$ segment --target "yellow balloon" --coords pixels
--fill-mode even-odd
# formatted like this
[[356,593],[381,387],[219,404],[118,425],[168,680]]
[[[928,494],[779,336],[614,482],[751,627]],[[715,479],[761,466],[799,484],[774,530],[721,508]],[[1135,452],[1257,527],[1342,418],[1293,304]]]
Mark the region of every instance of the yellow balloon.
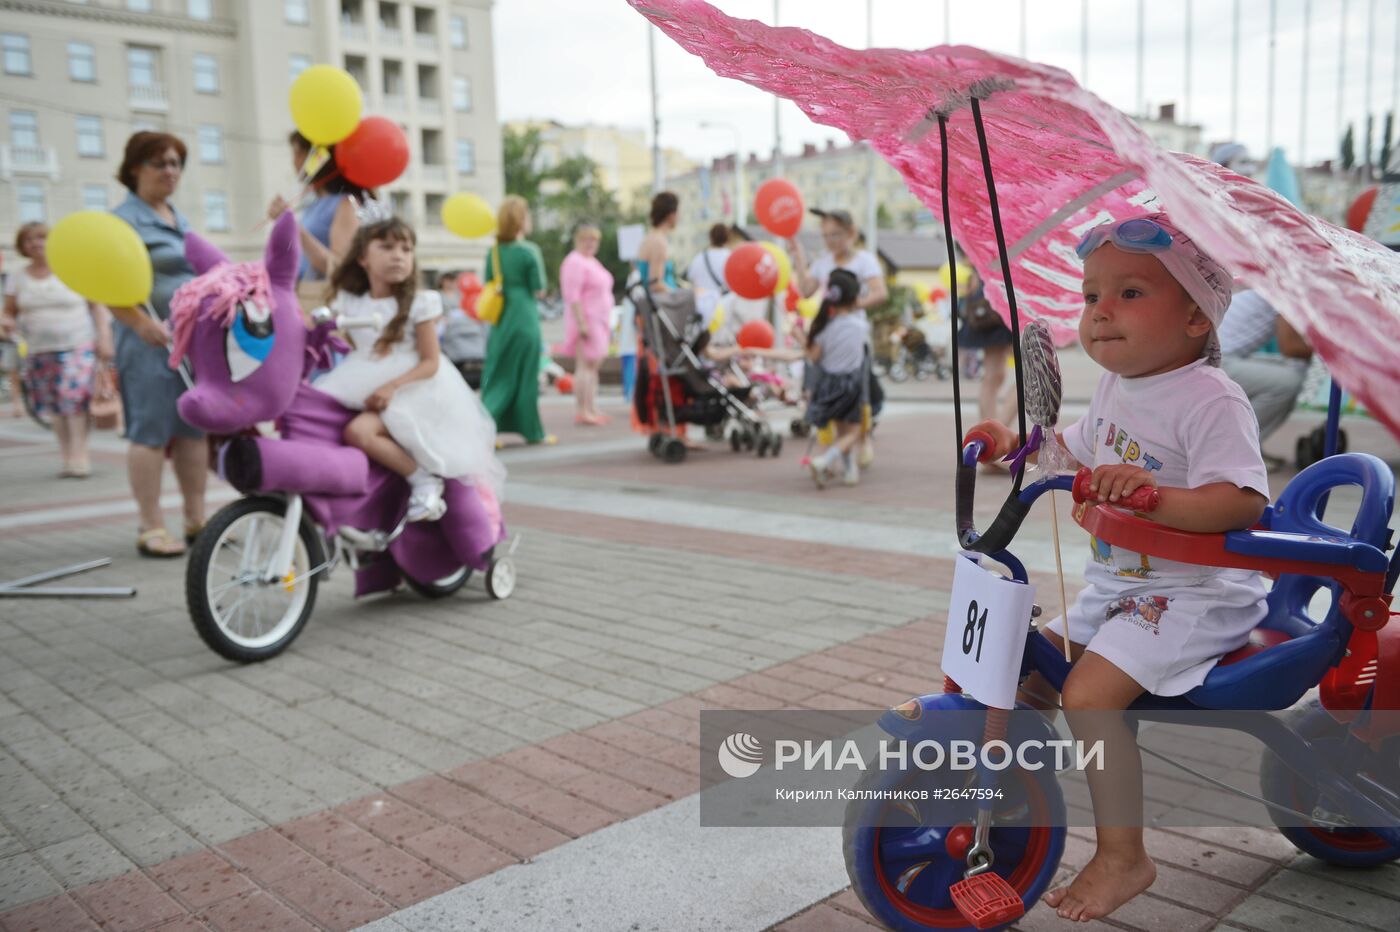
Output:
[[331,145],[344,139],[356,129],[361,119],[363,103],[360,87],[353,77],[343,69],[325,64],[317,64],[305,69],[292,84],[289,94],[289,105],[294,124],[303,135],[315,145]]
[[931,297],[931,288],[926,284],[921,282],[914,285],[914,290],[917,298],[920,304],[926,304],[930,303]]
[[760,244],[773,256],[778,268],[778,276],[774,291],[777,296],[785,292],[791,277],[792,268],[790,260],[784,251],[776,243],[764,241]]
[[803,320],[810,321],[814,319],[818,312],[820,307],[820,302],[814,297],[800,299],[797,304],[798,310]]
[[725,308],[722,303],[716,306],[708,326],[709,333],[713,335],[718,333],[723,326],[725,318]]
[[492,233],[496,226],[495,216],[488,203],[478,195],[470,192],[460,192],[447,198],[442,207],[441,214],[444,226],[455,234],[468,239],[482,237]]
[[143,304],[149,299],[154,279],[149,253],[135,230],[118,216],[100,211],[80,211],[64,217],[49,232],[46,245],[47,260],[52,270],[66,286],[90,301],[117,307],[129,307]]

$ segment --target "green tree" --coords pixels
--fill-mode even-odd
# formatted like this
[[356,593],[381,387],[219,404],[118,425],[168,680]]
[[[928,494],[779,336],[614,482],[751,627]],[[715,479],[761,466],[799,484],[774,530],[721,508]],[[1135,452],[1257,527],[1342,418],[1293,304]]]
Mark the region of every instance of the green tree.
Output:
[[1340,154],[1342,167],[1345,171],[1355,167],[1355,134],[1353,125],[1349,124],[1341,143]]
[[541,249],[550,288],[557,288],[560,263],[572,248],[573,231],[581,223],[592,223],[600,228],[602,236],[598,257],[613,275],[619,294],[629,270],[628,264],[618,258],[617,227],[627,221],[614,195],[601,184],[596,164],[584,156],[573,156],[549,165],[538,128],[517,131],[507,128],[503,137],[504,176],[507,194],[519,195],[529,203],[534,221],[530,237]]

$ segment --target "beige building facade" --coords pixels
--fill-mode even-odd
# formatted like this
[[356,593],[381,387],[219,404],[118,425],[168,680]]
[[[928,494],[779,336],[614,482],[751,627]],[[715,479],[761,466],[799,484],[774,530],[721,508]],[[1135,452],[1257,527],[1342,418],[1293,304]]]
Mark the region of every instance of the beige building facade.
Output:
[[366,115],[384,115],[400,123],[409,139],[411,162],[403,177],[383,191],[420,233],[419,263],[426,268],[481,266],[485,243],[465,243],[443,230],[439,213],[444,198],[457,191],[474,191],[495,204],[504,192],[496,108],[490,0],[0,0],[0,101],[6,131],[0,147],[0,223],[6,268],[16,261],[9,232],[31,218],[52,223],[76,209],[110,209],[127,194],[115,177],[127,136],[143,128],[176,133],[189,148],[186,168],[175,202],[194,228],[237,259],[257,256],[265,236],[264,211],[275,194],[292,200],[299,191],[286,137],[293,128],[287,102],[289,86],[302,69],[320,62],[345,67],[362,87]]
[[[541,135],[540,168],[545,169],[574,156],[585,156],[597,166],[600,183],[616,196],[619,204],[625,212],[644,211],[649,203],[653,176],[652,151],[645,130],[588,124],[571,126],[552,121],[514,121],[506,126],[515,133],[535,128]],[[696,163],[676,149],[662,149],[663,177],[682,174],[694,170]]]

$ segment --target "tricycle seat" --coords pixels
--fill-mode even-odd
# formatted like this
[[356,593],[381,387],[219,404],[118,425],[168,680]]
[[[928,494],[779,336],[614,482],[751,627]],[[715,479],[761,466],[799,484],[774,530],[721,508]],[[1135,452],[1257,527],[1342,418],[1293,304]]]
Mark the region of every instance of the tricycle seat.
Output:
[[1225,656],[1207,675],[1204,683],[1185,694],[1184,698],[1194,706],[1215,709],[1281,710],[1290,707],[1319,682],[1336,660],[1342,645],[1337,629],[1331,625],[1316,625],[1307,633],[1294,637],[1276,629],[1256,628],[1249,643]]

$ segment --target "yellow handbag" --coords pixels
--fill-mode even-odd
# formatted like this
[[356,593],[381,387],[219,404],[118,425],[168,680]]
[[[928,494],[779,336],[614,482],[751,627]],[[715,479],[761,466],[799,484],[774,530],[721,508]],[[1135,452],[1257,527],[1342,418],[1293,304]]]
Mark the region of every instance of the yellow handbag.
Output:
[[484,285],[477,299],[476,306],[477,317],[481,322],[494,326],[498,324],[504,307],[504,297],[501,279],[503,275],[499,260],[498,246],[493,246],[488,261],[494,270],[489,272],[491,280]]

